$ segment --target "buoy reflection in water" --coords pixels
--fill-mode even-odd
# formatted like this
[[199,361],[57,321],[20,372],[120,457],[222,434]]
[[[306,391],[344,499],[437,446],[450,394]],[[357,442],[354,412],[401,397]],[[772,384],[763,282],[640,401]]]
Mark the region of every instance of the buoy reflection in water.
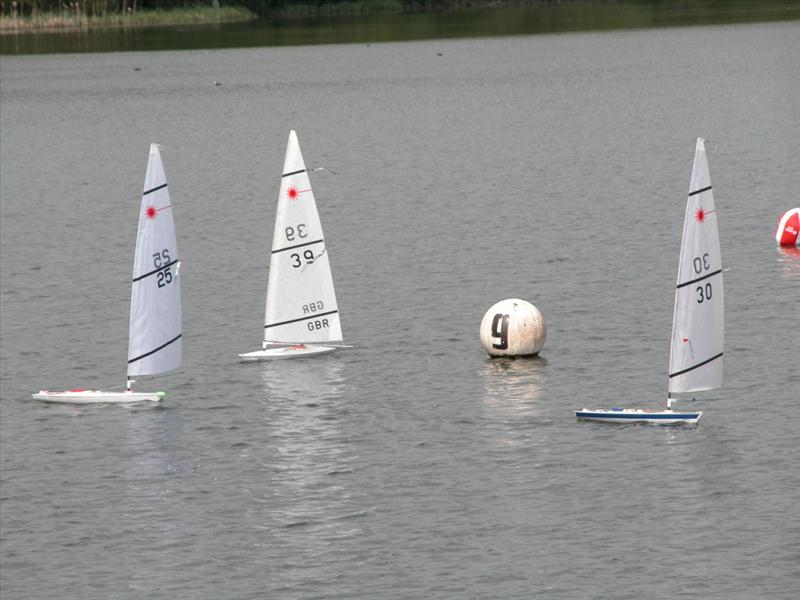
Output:
[[800,247],[782,246],[778,246],[778,250],[779,256],[778,260],[783,266],[784,272],[788,277],[800,279]]
[[543,357],[521,359],[501,358],[487,359],[483,365],[482,372],[485,387],[484,400],[484,408],[490,416],[498,418],[511,418],[523,416],[534,416],[538,414],[537,401],[540,397],[545,383],[547,362]]

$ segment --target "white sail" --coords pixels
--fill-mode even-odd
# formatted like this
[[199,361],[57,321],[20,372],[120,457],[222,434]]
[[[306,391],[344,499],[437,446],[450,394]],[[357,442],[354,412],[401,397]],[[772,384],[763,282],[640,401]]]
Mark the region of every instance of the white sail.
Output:
[[328,254],[314,197],[295,131],[291,130],[289,137],[284,164],[273,237],[265,312],[264,347],[273,343],[296,344],[342,342],[342,333]]
[[181,308],[178,252],[171,204],[158,144],[151,144],[140,212],[132,282],[128,361],[128,377],[158,374],[178,368],[181,363]]
[[669,372],[669,393],[683,393],[717,388],[721,385],[722,377],[724,326],[724,299],[722,266],[716,213],[703,138],[698,138],[697,143],[684,222],[673,317]]

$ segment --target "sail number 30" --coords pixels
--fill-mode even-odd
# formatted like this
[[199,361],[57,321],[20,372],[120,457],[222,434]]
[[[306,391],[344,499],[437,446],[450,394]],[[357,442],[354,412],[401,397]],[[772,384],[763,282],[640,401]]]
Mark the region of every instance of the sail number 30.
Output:
[[[710,269],[709,253],[704,253],[700,258],[700,256],[693,258],[693,268],[695,273],[699,274]],[[698,285],[696,288],[697,297],[696,299],[697,303],[701,303],[712,298],[713,291],[711,283],[709,282],[704,285]]]
[[710,266],[709,258],[710,258],[708,253],[704,253],[701,257],[695,257],[693,260],[693,268],[695,273],[698,274],[705,270],[709,270],[711,265]]
[[713,290],[710,282],[696,287],[697,299],[697,303],[702,303],[706,300],[710,300],[712,298],[712,294]]
[[[170,263],[171,259],[169,254],[169,250],[166,248],[160,252],[153,253],[153,264],[156,269],[161,269],[156,273],[157,277],[157,284],[159,288],[164,287],[173,282],[173,275],[170,270],[171,266]],[[168,265],[164,267],[161,265]]]

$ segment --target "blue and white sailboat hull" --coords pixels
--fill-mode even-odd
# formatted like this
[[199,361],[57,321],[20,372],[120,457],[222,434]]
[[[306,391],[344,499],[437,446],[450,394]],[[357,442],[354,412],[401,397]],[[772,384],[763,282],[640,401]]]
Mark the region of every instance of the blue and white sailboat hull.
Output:
[[722,373],[724,334],[724,305],[723,274],[716,211],[707,160],[704,140],[698,137],[696,145],[684,220],[675,296],[668,377],[667,409],[652,411],[624,408],[575,410],[577,419],[610,423],[697,424],[702,412],[677,412],[672,409],[672,403],[678,395],[719,388],[722,383]]
[[702,415],[702,411],[692,412],[678,412],[670,410],[656,411],[647,411],[639,409],[614,408],[608,409],[585,409],[575,411],[576,417],[580,420],[620,424],[631,423],[643,423],[660,425],[693,424],[697,423]]

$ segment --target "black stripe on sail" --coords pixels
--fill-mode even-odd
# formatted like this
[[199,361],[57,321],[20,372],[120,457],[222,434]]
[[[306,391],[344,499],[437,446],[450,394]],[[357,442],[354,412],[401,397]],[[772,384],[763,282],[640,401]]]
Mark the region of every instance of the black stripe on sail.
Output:
[[307,171],[306,169],[302,169],[300,170],[299,170],[283,174],[282,177],[283,178],[298,174],[303,173]]
[[269,328],[293,323],[313,319],[319,317],[338,313],[338,310],[335,310],[322,313],[317,313],[309,316],[282,322],[275,323],[269,324],[264,326],[265,329]]
[[128,360],[128,365],[132,363],[147,357],[163,349],[176,341],[181,338],[182,334],[178,334],[176,337],[170,340],[164,344],[158,347],[153,350],[139,356],[135,358]]
[[707,187],[691,192],[688,195],[689,197],[708,191],[712,189],[712,186],[707,186]]
[[272,254],[281,252],[311,245],[324,242],[324,239],[321,239],[301,244],[278,249],[272,251]]
[[144,192],[143,191],[143,196],[145,196],[151,193],[155,192],[159,190],[167,187],[167,183],[165,181],[165,183],[161,185],[151,189]]
[[139,276],[132,279],[132,282],[136,282],[159,272],[179,262],[179,260],[175,259],[164,265],[154,270]]
[[707,364],[723,356],[722,351],[720,353],[704,361],[693,366],[683,370],[675,373],[669,374],[669,378],[675,377],[684,374]]
[[718,269],[718,270],[698,278],[676,285],[676,289],[680,289],[682,287],[696,283],[716,275],[722,272],[722,269]]

